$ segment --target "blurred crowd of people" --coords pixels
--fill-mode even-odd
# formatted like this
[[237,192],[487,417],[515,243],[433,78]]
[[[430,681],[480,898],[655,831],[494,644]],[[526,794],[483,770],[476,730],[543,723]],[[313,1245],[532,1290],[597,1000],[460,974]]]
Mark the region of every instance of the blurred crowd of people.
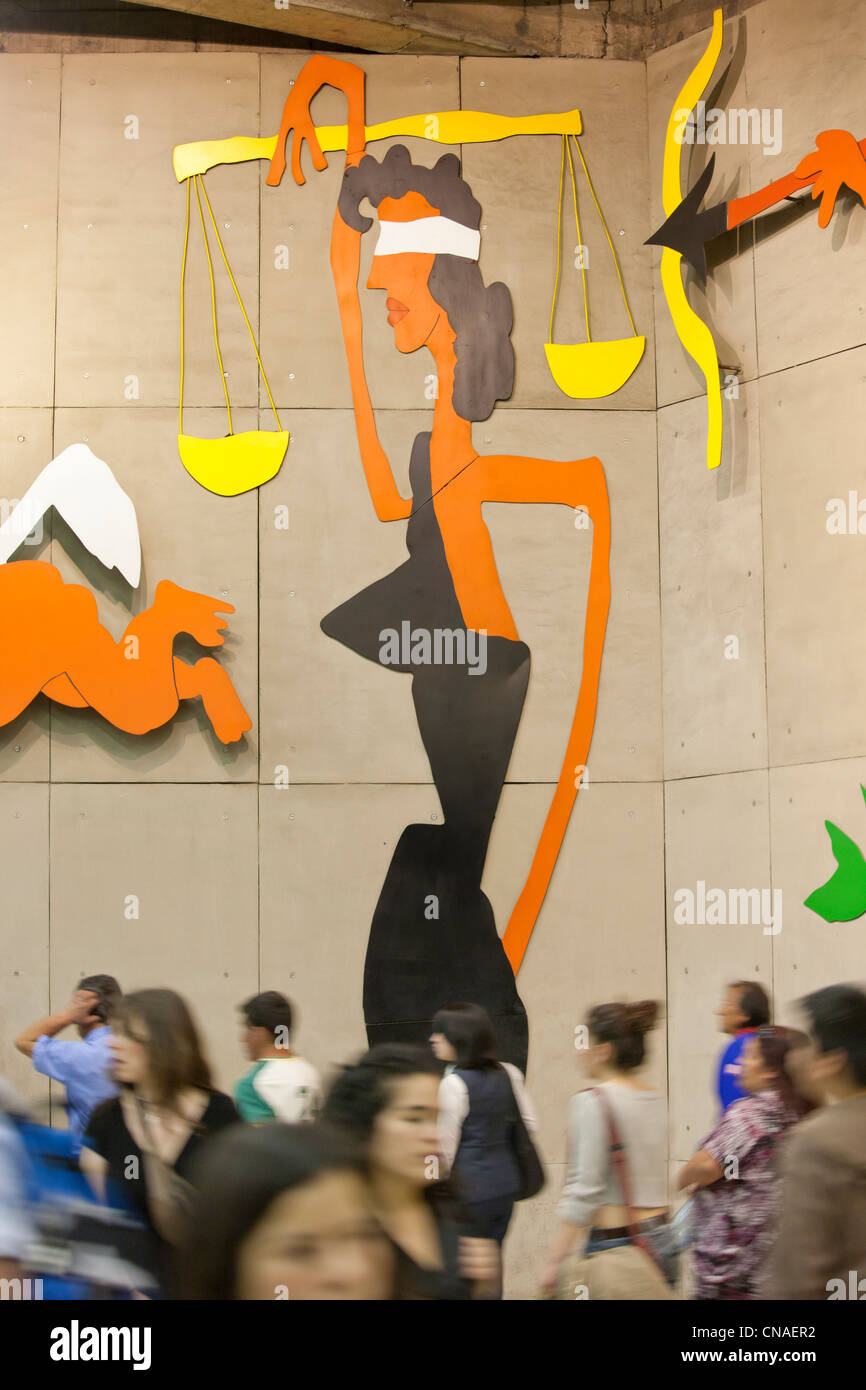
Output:
[[[503,1245],[517,1201],[531,1202],[545,1183],[536,1114],[519,1069],[500,1061],[491,1018],[472,1002],[444,1006],[432,1023],[428,1047],[382,1044],[339,1070],[325,1089],[315,1066],[293,1050],[293,1006],[276,990],[259,994],[239,1006],[243,1045],[250,1064],[230,1096],[214,1088],[197,1025],[184,999],[161,987],[124,994],[113,976],[95,975],[80,980],[68,1008],[25,1027],[14,1043],[40,1073],[65,1086],[68,1129],[40,1126],[5,1085],[0,1086],[0,1292],[11,1298],[38,1279],[41,1297],[74,1298],[462,1300],[503,1297]],[[552,1238],[537,1273],[538,1296],[568,1298],[822,1299],[855,1296],[866,1271],[866,992],[850,984],[823,988],[801,999],[802,1030],[772,1024],[770,999],[755,982],[737,981],[725,989],[718,1020],[730,1040],[719,1061],[715,1124],[674,1180],[686,1202],[672,1204],[666,1098],[646,1080],[647,1038],[660,1017],[655,1002],[603,1004],[592,1009],[579,1033],[587,1083],[570,1101],[566,1168]],[[58,1036],[75,1027],[78,1040]]]

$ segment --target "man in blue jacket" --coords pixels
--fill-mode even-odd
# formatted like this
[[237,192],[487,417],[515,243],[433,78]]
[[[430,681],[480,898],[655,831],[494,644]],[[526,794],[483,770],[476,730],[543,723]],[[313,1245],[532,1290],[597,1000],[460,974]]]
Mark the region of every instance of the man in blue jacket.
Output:
[[770,1000],[764,988],[759,983],[740,980],[728,985],[717,1013],[721,1031],[732,1036],[720,1059],[717,1086],[722,1111],[749,1094],[740,1083],[742,1063],[741,1055],[743,1047],[750,1036],[770,1021]]

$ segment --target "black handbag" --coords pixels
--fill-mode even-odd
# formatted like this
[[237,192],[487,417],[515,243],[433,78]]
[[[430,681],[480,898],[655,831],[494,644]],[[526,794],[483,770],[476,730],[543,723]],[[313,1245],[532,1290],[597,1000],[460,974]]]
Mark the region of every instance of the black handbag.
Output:
[[504,1073],[508,1081],[514,1114],[514,1121],[511,1136],[511,1143],[520,1178],[520,1188],[516,1200],[520,1201],[532,1198],[542,1190],[546,1180],[543,1166],[537,1150],[523,1120],[509,1073],[503,1068]]

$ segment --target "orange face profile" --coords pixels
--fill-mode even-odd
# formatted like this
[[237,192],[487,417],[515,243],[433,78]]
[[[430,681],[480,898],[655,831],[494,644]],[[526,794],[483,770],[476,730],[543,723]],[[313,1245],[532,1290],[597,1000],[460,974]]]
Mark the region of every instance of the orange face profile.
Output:
[[[386,291],[386,308],[388,321],[394,329],[395,345],[401,352],[411,353],[426,343],[437,324],[444,315],[444,310],[433,298],[427,283],[435,257],[434,253],[406,251],[398,254],[374,255],[366,288]],[[398,199],[384,198],[379,206],[380,221],[406,223],[418,219],[438,216],[439,211],[417,192],[411,192]]]

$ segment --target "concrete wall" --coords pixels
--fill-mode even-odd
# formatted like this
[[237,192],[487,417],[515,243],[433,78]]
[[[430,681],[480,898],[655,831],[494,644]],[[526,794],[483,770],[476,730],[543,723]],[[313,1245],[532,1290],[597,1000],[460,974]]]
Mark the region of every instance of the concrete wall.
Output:
[[[193,1002],[223,1087],[242,1069],[233,1008],[257,987],[284,989],[299,1005],[298,1047],[325,1071],[365,1045],[360,982],[369,921],[396,841],[407,822],[441,816],[405,680],[362,661],[320,633],[322,615],[405,558],[404,527],[377,522],[361,471],[328,258],[328,235],[341,165],[272,191],[259,164],[219,168],[207,178],[221,230],[291,443],[281,474],[260,491],[229,501],[200,490],[177,460],[178,288],[185,198],[171,171],[171,146],[191,139],[273,131],[303,54],[6,55],[1,61],[3,232],[12,265],[0,355],[0,493],[16,498],[55,452],[81,438],[109,463],[137,506],[145,564],[138,594],[98,567],[59,521],[32,552],[94,589],[103,619],[117,634],[165,576],[236,605],[222,658],[254,720],[244,744],[225,752],[193,706],[144,739],[123,736],[95,716],[37,702],[0,736],[0,867],[7,909],[0,977],[0,1071],[36,1100],[44,1093],[8,1041],[21,1024],[64,1001],[80,972],[114,971],[125,988],[170,983]],[[510,1293],[530,1295],[562,1175],[567,1097],[583,1083],[573,1035],[589,1004],[615,996],[667,998],[668,1028],[653,1039],[651,1076],[671,1091],[672,1160],[685,1158],[711,1118],[712,1009],[725,979],[754,973],[786,1003],[807,986],[858,975],[861,926],[828,927],[799,904],[832,870],[821,821],[827,814],[858,837],[866,752],[860,726],[857,590],[862,538],[826,536],[824,500],[863,487],[863,209],[846,205],[825,233],[807,213],[716,265],[703,303],[724,363],[740,366],[738,399],[726,402],[726,454],[718,474],[703,466],[703,393],[673,333],[644,239],[662,220],[658,189],[663,130],[676,90],[706,40],[701,35],[642,63],[358,56],[368,75],[369,119],[458,106],[507,112],[582,107],[589,165],[618,250],[646,357],[624,390],[592,405],[567,400],[548,377],[543,352],[552,285],[559,146],[552,136],[464,149],[463,172],[483,206],[482,273],[508,283],[515,301],[515,394],[473,431],[476,449],[567,459],[598,453],[607,471],[613,522],[612,603],[590,767],[518,982],[531,1020],[529,1083],[540,1113],[550,1186],[517,1220],[510,1242]],[[501,928],[522,885],[556,779],[579,681],[589,539],[567,508],[486,506],[503,587],[534,662],[529,694],[483,880]],[[861,128],[856,0],[831,0],[832,20],[800,0],[765,0],[725,36],[736,62],[721,104],[782,107],[783,152],[719,146],[713,196],[736,196],[790,169],[824,127]],[[364,292],[368,376],[383,440],[405,490],[411,439],[429,422],[428,356],[396,354],[377,292]],[[702,879],[715,886],[783,888],[784,929],[681,927],[672,922],[673,893]],[[199,241],[192,239],[185,428],[203,435],[225,432]],[[242,320],[219,277],[220,336],[238,430],[273,423]],[[582,187],[595,335],[628,331],[602,233]],[[579,277],[566,254],[556,340],[583,339]],[[323,92],[316,120],[342,120],[339,98]],[[124,139],[124,117],[139,117],[139,140]],[[414,158],[431,163],[436,152],[408,140]],[[723,656],[729,634],[739,636],[739,660]],[[139,920],[124,916],[128,894],[140,898]],[[289,506],[288,532],[273,523],[280,506]],[[276,269],[277,247],[289,247],[289,269]],[[125,399],[127,377],[138,377],[138,399]],[[708,151],[694,148],[689,183]]]

